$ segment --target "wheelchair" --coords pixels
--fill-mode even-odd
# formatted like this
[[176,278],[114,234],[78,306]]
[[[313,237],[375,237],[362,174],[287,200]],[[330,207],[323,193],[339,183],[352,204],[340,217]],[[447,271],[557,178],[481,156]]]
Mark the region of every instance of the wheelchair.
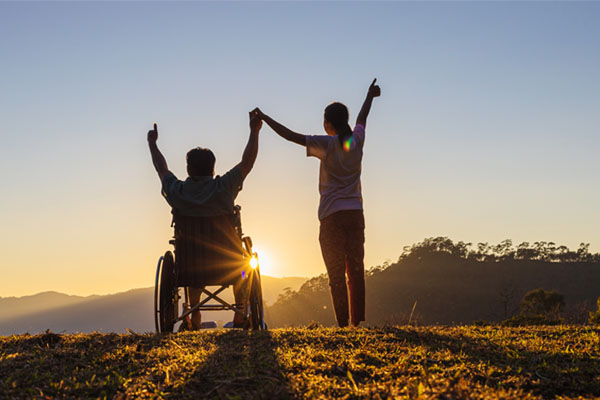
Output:
[[[173,214],[174,238],[168,242],[174,246],[174,252],[168,251],[159,258],[156,272],[154,298],[154,310],[155,328],[158,333],[171,333],[178,322],[185,323],[194,311],[210,311],[229,310],[244,317],[245,329],[266,330],[258,256],[252,249],[252,239],[243,235],[241,224],[241,207],[236,205],[233,214],[214,217],[190,217]],[[229,286],[240,285],[244,303],[230,303],[220,298],[219,294]],[[190,307],[188,293],[190,287],[199,288],[206,297],[197,304]],[[179,314],[181,296],[180,291],[183,287],[186,301],[182,304],[183,312]],[[206,287],[216,287],[212,292]]]

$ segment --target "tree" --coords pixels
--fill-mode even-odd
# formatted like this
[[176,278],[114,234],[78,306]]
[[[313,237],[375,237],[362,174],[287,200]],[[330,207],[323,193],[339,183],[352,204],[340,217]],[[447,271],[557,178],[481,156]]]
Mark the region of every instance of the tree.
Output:
[[521,314],[527,317],[543,317],[550,320],[558,320],[560,317],[560,313],[565,304],[563,295],[553,290],[551,291],[547,291],[543,289],[536,289],[526,293],[521,302]]
[[517,246],[516,257],[516,258],[524,260],[531,260],[535,259],[538,255],[538,252],[533,248],[528,247],[530,246],[529,242],[523,242]]
[[493,249],[499,259],[504,260],[513,259],[515,255],[515,253],[512,246],[513,246],[512,240],[508,239],[504,239],[500,244],[496,245]]
[[588,243],[581,243],[580,246],[577,251],[577,261],[583,262],[587,262],[591,260],[592,256],[589,252],[589,248],[590,244]]
[[589,323],[594,324],[600,324],[600,296],[597,300],[597,310],[594,312],[590,312],[589,315]]
[[542,289],[535,289],[526,293],[521,302],[520,309],[520,313],[502,322],[503,325],[510,326],[543,325],[553,325],[562,323],[562,319],[560,313],[565,304],[563,295],[553,290],[549,291]]

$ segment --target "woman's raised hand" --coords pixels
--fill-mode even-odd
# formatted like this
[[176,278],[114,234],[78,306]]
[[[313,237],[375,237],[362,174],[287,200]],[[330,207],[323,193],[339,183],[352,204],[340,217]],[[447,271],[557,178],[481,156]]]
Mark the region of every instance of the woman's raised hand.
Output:
[[264,119],[265,115],[257,106],[255,109],[251,111],[251,114],[255,115],[257,117],[262,120]]
[[381,94],[381,90],[379,86],[375,84],[377,79],[375,78],[371,84],[368,91],[369,96],[373,97],[379,97]]

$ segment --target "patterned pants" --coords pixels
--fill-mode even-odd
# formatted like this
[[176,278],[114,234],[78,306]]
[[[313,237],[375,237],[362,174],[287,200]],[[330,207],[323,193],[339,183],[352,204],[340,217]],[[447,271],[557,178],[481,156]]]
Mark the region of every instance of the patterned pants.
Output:
[[362,210],[343,210],[330,215],[321,220],[319,240],[323,257],[328,273],[332,299],[338,326],[343,327],[348,325],[349,314],[348,305],[348,292],[346,284],[346,273],[348,278],[348,286],[350,294],[351,323],[356,326],[361,321],[365,321],[365,298],[364,259],[364,234],[365,224]]

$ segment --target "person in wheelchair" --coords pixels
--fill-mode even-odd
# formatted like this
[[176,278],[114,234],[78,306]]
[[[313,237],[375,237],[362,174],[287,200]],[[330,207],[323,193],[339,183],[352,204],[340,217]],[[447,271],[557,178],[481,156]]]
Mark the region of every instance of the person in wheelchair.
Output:
[[[258,150],[258,136],[263,122],[254,114],[250,113],[250,134],[241,161],[222,176],[215,176],[214,170],[216,158],[211,150],[198,147],[190,150],[186,155],[188,176],[185,181],[181,181],[168,169],[167,162],[157,146],[158,132],[157,125],[147,133],[147,137],[153,164],[162,183],[162,194],[172,209],[176,242],[178,237],[178,232],[182,235],[186,233],[194,240],[194,236],[203,236],[203,241],[207,237],[216,237],[211,249],[203,242],[204,251],[201,258],[220,262],[221,273],[234,273],[236,257],[227,253],[236,253],[235,249],[241,250],[241,243],[235,239],[235,227],[228,221],[234,214],[234,201],[242,187],[243,181],[252,169],[256,159]],[[189,305],[193,306],[199,303],[206,276],[201,276],[192,269],[180,271],[183,276],[178,279],[186,282]],[[243,304],[245,300],[242,276],[233,278],[234,297],[237,304]],[[211,232],[198,232],[186,221],[206,217],[213,222],[213,226],[201,228]],[[199,329],[201,325],[201,312],[197,310],[191,314],[191,322],[193,329]],[[235,327],[242,327],[247,323],[242,314],[235,312],[233,322]],[[176,258],[198,257],[197,254],[185,254],[176,244]],[[199,250],[190,250],[188,245],[186,253],[191,253]]]

